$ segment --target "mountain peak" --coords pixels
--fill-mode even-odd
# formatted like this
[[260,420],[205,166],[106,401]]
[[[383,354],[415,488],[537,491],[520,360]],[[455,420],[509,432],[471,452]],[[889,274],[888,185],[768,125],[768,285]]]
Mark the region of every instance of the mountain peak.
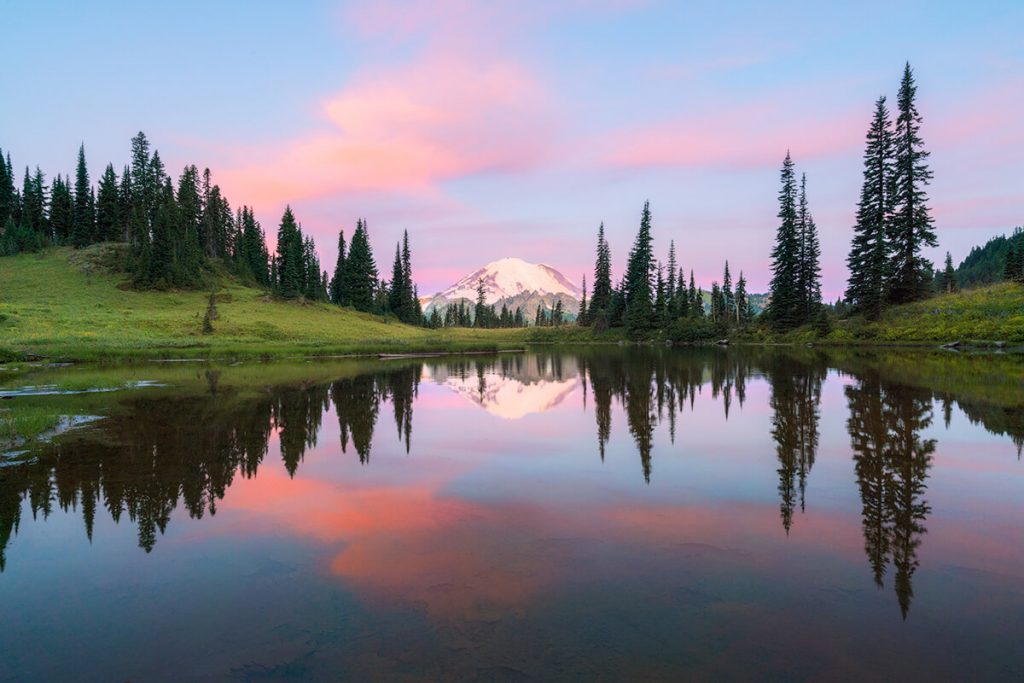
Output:
[[543,301],[549,308],[556,299],[561,299],[566,310],[575,311],[582,293],[579,287],[556,269],[546,264],[535,264],[517,257],[505,257],[489,263],[465,276],[448,288],[434,295],[426,306],[434,307],[464,299],[475,302],[479,283],[483,281],[485,304],[499,306],[503,303],[514,309],[514,304],[525,306],[529,303],[536,307],[535,301]]

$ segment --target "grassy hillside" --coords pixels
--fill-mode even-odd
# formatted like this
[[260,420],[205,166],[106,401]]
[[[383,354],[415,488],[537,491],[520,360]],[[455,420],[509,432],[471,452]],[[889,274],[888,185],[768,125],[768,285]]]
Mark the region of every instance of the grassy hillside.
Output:
[[830,336],[829,341],[843,342],[854,341],[872,341],[888,343],[942,341],[1004,341],[1010,343],[1024,342],[1024,287],[1009,282],[952,294],[940,295],[924,301],[892,308],[886,311],[879,321],[871,323],[858,319],[841,322]]
[[[138,292],[126,286],[125,277],[103,268],[103,245],[76,252],[66,248],[0,259],[0,356],[24,353],[77,360],[150,357],[181,358],[208,357],[325,355],[353,353],[487,350],[522,347],[525,343],[616,341],[624,336],[619,328],[596,337],[587,329],[576,327],[504,330],[427,330],[324,304],[274,300],[261,291],[224,277],[218,295],[219,317],[210,336],[201,333],[208,292]],[[810,341],[840,345],[867,344],[922,344],[958,340],[1024,343],[1024,286],[999,284],[889,309],[876,323],[857,318],[839,321],[825,339],[811,326],[780,336],[761,328],[736,337],[735,341],[798,343]]]
[[0,259],[0,352],[19,352],[84,359],[134,356],[195,357],[215,355],[273,355],[397,351],[490,349],[523,343],[528,330],[469,330],[431,331],[328,305],[272,300],[262,291],[225,277],[217,297],[218,318],[213,335],[202,335],[202,320],[208,297],[207,291],[141,292],[126,287],[124,275],[112,274],[96,265],[99,246],[78,252],[64,248]]

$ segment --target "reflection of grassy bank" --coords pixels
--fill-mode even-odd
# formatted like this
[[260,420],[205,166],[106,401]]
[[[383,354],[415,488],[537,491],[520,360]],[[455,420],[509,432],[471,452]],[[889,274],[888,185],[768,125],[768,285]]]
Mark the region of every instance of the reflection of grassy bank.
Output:
[[[118,413],[127,397],[217,395],[219,400],[226,402],[249,398],[265,392],[272,386],[304,386],[362,374],[385,364],[394,365],[402,361],[381,361],[374,359],[339,359],[299,363],[272,362],[239,364],[179,363],[137,363],[125,365],[87,365],[67,367],[24,366],[17,371],[0,374],[0,390],[12,391],[26,387],[51,386],[57,391],[85,393],[60,393],[48,395],[17,395],[0,403],[0,452],[19,449],[58,426],[65,417],[89,415],[109,415]],[[106,389],[100,393],[88,389]],[[154,385],[138,385],[151,381]]]
[[1024,355],[1006,353],[962,353],[942,351],[902,351],[891,349],[835,349],[828,352],[829,361],[840,369],[853,374],[876,373],[887,381],[926,388],[938,394],[947,394],[959,400],[979,401],[1004,406],[1024,407]]

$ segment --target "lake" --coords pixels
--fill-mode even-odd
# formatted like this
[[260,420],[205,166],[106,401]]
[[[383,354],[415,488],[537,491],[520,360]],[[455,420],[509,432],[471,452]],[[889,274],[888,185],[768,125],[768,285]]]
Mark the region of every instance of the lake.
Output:
[[[486,356],[228,365],[190,363],[30,369],[0,379],[16,395],[2,406],[56,405],[69,416],[98,417],[27,453],[6,456],[0,469],[0,680],[419,680],[942,679],[1021,679],[1024,675],[1024,385],[1024,357],[1008,354],[796,349],[584,348]],[[91,385],[115,390],[79,394]]]

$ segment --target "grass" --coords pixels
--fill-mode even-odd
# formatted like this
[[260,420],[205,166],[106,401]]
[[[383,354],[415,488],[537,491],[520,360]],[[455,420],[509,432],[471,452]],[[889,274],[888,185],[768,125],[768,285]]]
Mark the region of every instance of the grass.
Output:
[[80,360],[139,358],[189,358],[351,354],[356,353],[491,350],[521,346],[531,335],[531,330],[428,330],[325,304],[273,300],[261,290],[244,285],[231,278],[223,278],[217,297],[218,318],[213,335],[202,335],[202,321],[209,292],[197,291],[148,292],[131,290],[124,277],[99,266],[104,244],[77,253],[65,247],[0,259],[0,362],[23,354]]
[[[217,299],[218,317],[212,334],[204,335],[201,328],[209,292],[200,291],[147,292],[131,290],[124,275],[113,272],[111,265],[117,261],[118,247],[111,245],[98,245],[78,251],[64,247],[0,259],[0,362],[35,356],[51,359],[88,360],[126,360],[156,358],[268,358],[388,353],[491,351],[516,348],[535,343],[584,343],[620,341],[624,336],[619,328],[599,335],[578,327],[489,330],[464,329],[428,330],[325,304],[277,300],[230,277],[222,277]],[[809,326],[780,336],[762,329],[735,336],[734,341],[758,343],[821,343],[835,345],[918,345],[955,341],[1004,341],[1011,344],[1024,343],[1024,286],[1001,284],[892,308],[874,323],[857,317],[837,322],[832,332],[823,338]]]
[[923,301],[889,308],[874,322],[859,316],[837,321],[829,334],[821,336],[812,324],[781,334],[758,327],[740,340],[758,343],[818,344],[838,346],[921,346],[958,341],[968,344],[987,346],[999,341],[1014,346],[1024,345],[1024,287],[1009,282],[950,294],[938,295]]
[[859,336],[882,342],[949,341],[987,341],[1024,342],[1024,287],[1009,282],[951,294],[940,295],[921,302],[895,307],[886,311],[877,323],[860,322],[860,326],[855,322],[847,329],[839,328],[831,336],[841,339],[847,334],[855,338]]

